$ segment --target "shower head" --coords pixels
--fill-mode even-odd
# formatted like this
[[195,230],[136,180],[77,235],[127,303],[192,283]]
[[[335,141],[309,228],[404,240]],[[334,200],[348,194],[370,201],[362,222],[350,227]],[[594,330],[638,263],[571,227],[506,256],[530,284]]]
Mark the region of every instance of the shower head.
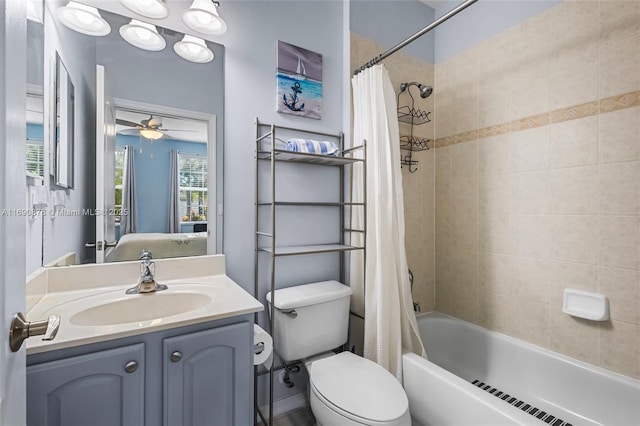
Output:
[[420,96],[421,98],[425,98],[429,97],[432,93],[433,89],[431,86],[423,85],[422,83],[414,82],[411,82],[407,83],[401,83],[400,87],[400,91],[402,92],[412,85],[418,87],[420,91]]
[[418,86],[420,90],[420,94],[421,98],[425,98],[429,97],[432,93],[433,92],[433,88],[431,86],[421,85],[423,84],[418,84]]

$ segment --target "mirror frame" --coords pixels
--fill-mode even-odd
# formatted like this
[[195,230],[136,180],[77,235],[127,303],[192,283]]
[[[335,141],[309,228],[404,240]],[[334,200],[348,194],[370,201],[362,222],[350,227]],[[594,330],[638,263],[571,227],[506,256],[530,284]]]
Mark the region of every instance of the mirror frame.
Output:
[[55,65],[55,75],[53,93],[52,127],[50,140],[51,166],[50,173],[54,184],[59,187],[70,189],[74,188],[74,110],[75,106],[74,97],[74,86],[67,70],[58,52],[56,52]]

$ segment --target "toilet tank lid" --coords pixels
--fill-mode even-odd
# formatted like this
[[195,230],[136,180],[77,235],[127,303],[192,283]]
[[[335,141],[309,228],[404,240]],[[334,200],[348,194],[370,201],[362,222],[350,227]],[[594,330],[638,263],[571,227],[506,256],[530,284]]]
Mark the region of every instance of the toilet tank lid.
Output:
[[[352,292],[351,288],[335,280],[331,280],[301,285],[275,290],[275,307],[278,309],[293,309],[322,303],[350,296]],[[266,298],[268,303],[272,302],[271,292],[267,292]]]

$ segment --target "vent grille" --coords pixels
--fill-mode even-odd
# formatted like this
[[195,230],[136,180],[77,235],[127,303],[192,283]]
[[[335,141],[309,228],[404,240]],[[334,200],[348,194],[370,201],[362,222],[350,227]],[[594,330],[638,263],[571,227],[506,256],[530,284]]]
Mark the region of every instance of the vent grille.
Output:
[[555,426],[571,426],[573,425],[540,409],[504,392],[477,379],[472,382],[473,385],[514,406],[548,424]]

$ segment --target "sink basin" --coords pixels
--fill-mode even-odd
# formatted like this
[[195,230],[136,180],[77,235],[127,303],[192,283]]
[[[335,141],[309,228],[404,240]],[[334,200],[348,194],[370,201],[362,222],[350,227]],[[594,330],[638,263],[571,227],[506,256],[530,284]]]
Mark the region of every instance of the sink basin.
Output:
[[169,292],[166,291],[139,295],[127,295],[80,311],[71,316],[69,320],[71,324],[82,326],[104,326],[147,321],[161,319],[201,308],[210,303],[212,299],[209,295],[193,292]]

